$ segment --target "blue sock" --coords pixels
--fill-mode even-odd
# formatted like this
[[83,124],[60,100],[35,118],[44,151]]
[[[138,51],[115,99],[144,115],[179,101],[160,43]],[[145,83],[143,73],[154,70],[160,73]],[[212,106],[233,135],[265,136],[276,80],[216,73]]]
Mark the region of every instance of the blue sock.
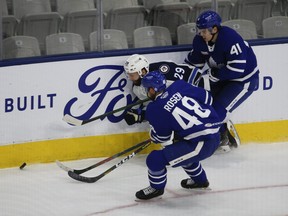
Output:
[[166,168],[162,170],[157,172],[149,170],[148,171],[148,176],[150,184],[150,186],[156,189],[164,189],[166,185],[167,181],[167,172]]
[[166,166],[169,164],[166,159],[162,151],[160,150],[153,150],[147,157],[146,162],[148,169],[148,176],[150,184],[150,186],[156,189],[164,189],[166,185],[167,181],[167,171]]
[[184,167],[183,165],[183,168],[185,171],[195,183],[203,183],[207,181],[207,178],[205,170],[202,167],[199,161],[194,163]]

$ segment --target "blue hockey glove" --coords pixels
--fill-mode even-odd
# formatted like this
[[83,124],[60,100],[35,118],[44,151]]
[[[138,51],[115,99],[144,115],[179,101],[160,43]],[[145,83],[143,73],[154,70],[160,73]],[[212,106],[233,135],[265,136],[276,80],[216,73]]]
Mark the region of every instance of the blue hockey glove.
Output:
[[136,123],[141,123],[145,118],[145,111],[140,108],[136,109],[131,109],[128,111],[127,112],[124,118],[124,119],[128,125],[132,125]]

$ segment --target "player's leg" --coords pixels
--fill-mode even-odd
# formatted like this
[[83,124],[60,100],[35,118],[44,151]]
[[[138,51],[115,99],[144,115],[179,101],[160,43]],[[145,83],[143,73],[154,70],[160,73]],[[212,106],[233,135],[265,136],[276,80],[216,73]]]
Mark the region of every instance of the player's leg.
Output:
[[[226,82],[218,92],[214,96],[214,101],[213,106],[217,112],[220,117],[220,121],[228,121],[227,115],[232,112],[248,98],[254,92],[258,85],[258,79],[254,79],[249,82]],[[221,136],[221,143],[219,148],[222,149],[226,147],[227,141],[230,147],[237,147],[239,144],[239,140],[234,136],[238,134],[237,133],[235,127],[231,121],[227,127],[227,124],[223,124],[220,130]],[[235,133],[231,133],[232,128]],[[227,151],[225,148],[223,152]]]
[[[185,166],[189,176],[193,178],[193,180],[197,181],[198,186],[204,187],[203,186],[202,182],[208,186],[209,184],[205,173],[200,164],[199,168],[201,172],[195,171],[199,174],[196,174],[195,179],[193,176],[195,172],[190,170],[191,167],[190,164],[194,164],[192,166],[202,160],[212,155],[218,146],[220,141],[219,134],[215,134],[209,141],[202,141],[194,143],[187,141],[179,141],[171,145],[166,146],[163,150],[154,150],[148,155],[146,160],[146,164],[148,168],[148,172],[149,186],[143,189],[136,192],[136,197],[140,200],[148,200],[153,198],[160,197],[164,192],[167,180],[167,171],[166,166],[170,165],[173,167]],[[184,180],[188,186],[186,188],[191,188],[191,181]]]
[[167,171],[166,166],[169,165],[169,164],[162,150],[154,150],[147,156],[146,160],[146,164],[148,168],[148,177],[150,185],[147,187],[143,189],[136,192],[136,197],[141,200],[146,200],[161,196],[164,192],[164,189],[166,185],[167,179]]
[[184,188],[189,189],[208,188],[209,184],[209,182],[207,178],[205,170],[202,167],[201,163],[199,162],[194,162],[196,163],[189,164],[185,166],[182,166],[185,172],[188,174],[189,178],[181,180],[181,186]]
[[164,149],[164,153],[169,163],[173,167],[177,167],[181,166],[188,175],[190,177],[181,181],[181,187],[188,189],[193,189],[206,188],[209,186],[209,182],[207,178],[206,173],[202,166],[200,162],[201,161],[211,156],[215,151],[219,145],[220,139],[219,134],[215,134],[209,138],[209,139],[193,143],[193,142],[182,141],[178,142],[174,145],[177,149],[170,148]]

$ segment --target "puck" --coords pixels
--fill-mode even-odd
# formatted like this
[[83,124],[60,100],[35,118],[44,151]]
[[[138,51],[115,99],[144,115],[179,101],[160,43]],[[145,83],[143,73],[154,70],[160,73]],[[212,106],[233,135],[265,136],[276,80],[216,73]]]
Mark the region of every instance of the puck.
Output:
[[19,168],[22,170],[26,165],[25,161]]

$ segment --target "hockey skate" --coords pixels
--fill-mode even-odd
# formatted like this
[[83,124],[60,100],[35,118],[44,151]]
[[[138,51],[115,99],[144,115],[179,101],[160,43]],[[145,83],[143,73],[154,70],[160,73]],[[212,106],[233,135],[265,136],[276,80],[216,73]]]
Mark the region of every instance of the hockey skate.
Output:
[[159,189],[152,188],[151,186],[148,187],[143,189],[135,193],[137,199],[138,198],[140,200],[150,200],[157,197],[160,198],[164,193],[164,189],[159,190]]
[[227,129],[228,133],[227,133],[229,141],[229,143],[230,147],[237,148],[240,144],[241,143],[240,138],[238,134],[234,125],[231,120],[229,120],[226,125],[227,125]]
[[209,189],[209,181],[207,181],[203,183],[199,184],[201,183],[197,183],[195,182],[190,178],[188,178],[181,181],[181,186],[186,189]]
[[216,153],[226,153],[231,151],[230,144],[228,136],[228,130],[226,130],[219,136],[221,136],[220,141],[219,147],[217,148]]
[[225,153],[230,152],[233,148],[237,148],[240,144],[240,139],[234,126],[231,120],[229,120],[226,125],[226,130],[222,133],[221,134],[220,144],[216,151],[216,153]]

